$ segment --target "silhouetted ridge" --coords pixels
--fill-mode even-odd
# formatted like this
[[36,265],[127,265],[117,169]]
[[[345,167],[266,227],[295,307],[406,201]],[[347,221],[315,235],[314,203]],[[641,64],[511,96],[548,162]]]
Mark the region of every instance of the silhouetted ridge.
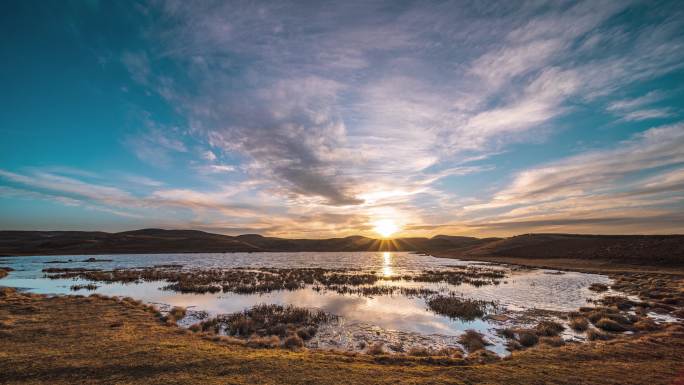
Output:
[[611,260],[626,263],[661,265],[684,265],[684,235],[619,235],[543,234],[527,234],[506,238],[479,238],[459,236],[438,235],[431,238],[419,237],[399,238],[390,240],[376,239],[360,236],[324,239],[289,239],[250,234],[229,236],[194,230],[169,230],[150,228],[116,233],[71,231],[0,231],[0,255],[50,255],[83,254],[152,253],[225,252],[384,251],[447,252],[451,255],[463,258],[470,256],[499,256],[533,258],[566,258]]

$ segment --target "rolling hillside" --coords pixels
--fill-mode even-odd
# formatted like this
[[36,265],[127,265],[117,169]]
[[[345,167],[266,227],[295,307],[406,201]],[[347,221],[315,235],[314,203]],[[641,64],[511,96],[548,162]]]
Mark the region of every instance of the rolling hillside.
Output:
[[624,263],[678,266],[684,266],[684,235],[620,235],[528,234],[505,238],[480,238],[440,235],[429,238],[398,238],[390,241],[358,236],[324,239],[288,239],[251,234],[229,236],[192,230],[143,229],[117,233],[69,231],[0,231],[0,255],[51,255],[84,254],[155,253],[216,252],[283,252],[306,251],[408,251],[447,253],[451,256],[460,258],[490,256],[525,258],[564,258],[618,261]]

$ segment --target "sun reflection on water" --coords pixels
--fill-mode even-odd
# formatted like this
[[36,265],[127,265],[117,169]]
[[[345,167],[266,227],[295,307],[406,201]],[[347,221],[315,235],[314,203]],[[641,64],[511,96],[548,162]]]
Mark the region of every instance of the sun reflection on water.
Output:
[[389,277],[395,274],[394,273],[392,266],[392,256],[391,252],[383,252],[383,276],[385,277]]

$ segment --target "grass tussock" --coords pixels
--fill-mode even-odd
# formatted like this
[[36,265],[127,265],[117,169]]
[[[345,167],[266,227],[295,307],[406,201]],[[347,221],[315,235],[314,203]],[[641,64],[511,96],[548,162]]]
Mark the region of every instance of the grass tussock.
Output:
[[517,339],[520,344],[524,347],[531,347],[535,345],[539,342],[539,338],[537,334],[532,331],[526,330],[525,330],[518,333],[518,337]]
[[596,322],[595,325],[599,328],[606,331],[615,332],[622,332],[628,330],[624,326],[617,322],[609,318],[602,318]]
[[406,355],[417,357],[441,357],[458,358],[462,358],[463,354],[462,350],[456,348],[448,347],[438,349],[434,349],[420,346],[421,347],[416,346],[409,349]]
[[506,346],[509,351],[522,350],[538,345],[540,342],[547,346],[551,346],[555,347],[562,346],[564,342],[561,337],[557,336],[566,328],[558,322],[550,320],[542,320],[533,328],[522,328],[518,329],[510,328],[502,329],[497,332],[508,340]]
[[586,334],[588,341],[605,340],[609,340],[613,338],[610,334],[599,331],[601,330],[593,329],[589,329]]
[[168,312],[165,316],[160,317],[162,321],[166,322],[170,325],[174,325],[185,317],[187,313],[187,311],[184,307],[174,306]]
[[458,342],[470,353],[474,352],[478,350],[482,349],[491,344],[485,340],[482,334],[474,330],[466,330],[465,333],[460,336]]
[[469,354],[466,359],[470,362],[480,364],[491,364],[502,359],[495,353],[485,349],[480,349]]
[[539,344],[554,347],[559,347],[565,345],[565,340],[562,338],[558,336],[555,336],[551,337],[541,337],[539,340]]
[[306,340],[313,338],[317,332],[320,325],[337,319],[337,317],[321,311],[315,311],[290,305],[286,306],[261,304],[237,313],[215,317],[190,326],[189,330],[196,333],[200,332],[214,334],[222,334],[235,338],[246,340],[247,346],[266,347],[274,347],[281,346],[292,349],[303,347]]
[[550,337],[556,336],[566,329],[563,325],[558,322],[549,320],[543,320],[536,325],[534,329],[535,333],[539,336],[543,336]]
[[580,332],[586,331],[588,329],[589,323],[587,319],[583,317],[573,317],[570,321],[569,326],[574,330]]
[[589,286],[589,290],[596,292],[604,292],[609,290],[609,286],[605,284],[599,283],[594,283]]
[[273,335],[269,336],[257,336],[255,335],[248,338],[245,345],[252,348],[273,348],[277,347],[281,345],[281,341],[278,337]]
[[169,315],[173,317],[174,319],[179,320],[185,317],[187,310],[183,307],[175,306],[169,311]]
[[487,301],[468,299],[452,295],[447,296],[443,295],[438,295],[428,299],[426,302],[429,308],[437,314],[444,315],[454,319],[458,319],[466,321],[471,321],[478,318],[482,318],[490,311],[496,308],[495,303]]
[[384,343],[380,342],[373,343],[375,344],[370,345],[366,351],[367,354],[373,355],[377,355],[384,354],[385,350]]
[[293,349],[298,349],[304,347],[304,340],[297,334],[292,334],[288,336],[283,340],[282,345],[284,348]]
[[638,321],[633,324],[633,328],[638,331],[654,331],[662,329],[662,326],[655,323],[652,319],[648,318],[645,318]]

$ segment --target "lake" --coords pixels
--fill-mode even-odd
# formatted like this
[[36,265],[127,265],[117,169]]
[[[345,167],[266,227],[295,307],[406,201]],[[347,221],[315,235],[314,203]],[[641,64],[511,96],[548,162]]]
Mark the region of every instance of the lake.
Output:
[[[508,326],[529,323],[535,320],[524,316],[531,313],[553,318],[555,313],[572,311],[601,296],[587,288],[594,283],[610,284],[611,280],[602,275],[539,269],[526,269],[476,262],[432,257],[428,255],[403,252],[308,252],[304,253],[225,253],[65,256],[4,257],[0,259],[0,265],[15,269],[0,284],[42,294],[82,294],[97,293],[110,296],[129,296],[158,306],[162,309],[178,306],[189,308],[188,316],[179,322],[184,327],[209,316],[238,312],[258,304],[293,305],[320,310],[339,316],[338,321],[325,325],[307,345],[312,348],[358,350],[359,341],[382,342],[389,346],[418,346],[441,347],[458,346],[457,338],[467,329],[480,330],[492,344],[489,349],[499,354],[506,354],[504,339],[497,335],[496,329]],[[343,294],[330,290],[316,290],[310,284],[295,290],[280,290],[267,293],[238,294],[229,292],[195,294],[161,290],[169,283],[162,281],[146,281],[134,283],[111,283],[97,282],[98,288],[92,291],[71,291],[73,285],[90,283],[83,279],[47,279],[42,269],[57,267],[111,270],[151,267],[161,265],[178,265],[180,270],[290,268],[356,269],[376,273],[381,279],[373,285],[383,286],[422,288],[469,298],[496,302],[498,308],[496,316],[469,320],[454,319],[434,312],[427,307],[425,297],[396,294],[378,295]],[[404,278],[430,271],[446,271],[462,267],[484,268],[503,271],[507,275],[496,284],[479,285],[438,282],[418,282]],[[582,338],[567,330],[563,336],[567,339]],[[93,257],[96,262],[83,262]]]

